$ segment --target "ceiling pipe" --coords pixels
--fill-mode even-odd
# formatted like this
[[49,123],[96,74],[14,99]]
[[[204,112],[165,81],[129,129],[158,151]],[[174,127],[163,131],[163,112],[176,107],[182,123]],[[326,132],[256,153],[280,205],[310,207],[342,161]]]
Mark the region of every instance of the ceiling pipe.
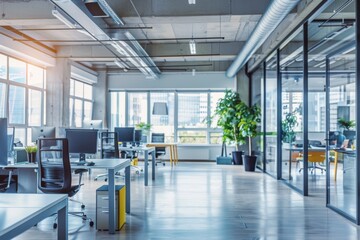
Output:
[[[142,72],[145,76],[152,78],[158,78],[161,72],[156,66],[153,62],[148,55],[144,50],[139,53],[139,49],[133,49],[128,43],[114,39],[110,36],[104,31],[105,25],[102,20],[93,21],[84,10],[88,11],[81,0],[49,0],[67,14],[78,23],[80,27],[81,27],[91,34],[98,42],[109,41],[114,49],[119,53],[124,56],[130,56],[129,62],[130,62]],[[123,59],[116,54],[114,55],[121,60]],[[138,57],[139,55],[147,57],[144,58]],[[124,60],[122,63],[128,67]],[[124,36],[124,33],[119,33],[119,35]],[[136,42],[136,39],[131,40]],[[100,24],[101,26],[97,25]]]
[[266,12],[265,12],[250,36],[242,49],[226,72],[226,76],[230,78],[234,77],[237,73],[257,50],[265,41],[280,23],[287,15],[297,4],[301,0],[273,0],[269,6]]

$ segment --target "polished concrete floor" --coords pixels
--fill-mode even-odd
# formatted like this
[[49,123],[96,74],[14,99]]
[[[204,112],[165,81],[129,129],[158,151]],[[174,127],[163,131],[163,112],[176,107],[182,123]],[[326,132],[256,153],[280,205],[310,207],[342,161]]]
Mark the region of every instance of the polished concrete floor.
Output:
[[[82,223],[81,219],[69,216],[69,239],[215,239],[249,239],[253,240],[270,239],[360,239],[360,228],[332,211],[325,207],[325,197],[318,194],[311,197],[304,197],[280,182],[265,174],[258,172],[250,173],[244,171],[242,166],[219,165],[212,163],[199,163],[181,162],[176,167],[164,166],[157,166],[157,179],[149,182],[149,187],[143,187],[143,174],[137,175],[133,172],[131,197],[132,201],[131,214],[127,215],[127,223],[121,230],[114,235],[110,235],[105,231],[101,232]],[[99,172],[93,172],[90,180],[86,177],[84,187],[77,197],[85,202],[87,214],[95,218],[95,189],[105,183],[101,180],[94,181],[93,177]],[[56,233],[52,228],[52,219],[48,218],[15,239],[56,239]],[[70,203],[72,211],[79,205]]]

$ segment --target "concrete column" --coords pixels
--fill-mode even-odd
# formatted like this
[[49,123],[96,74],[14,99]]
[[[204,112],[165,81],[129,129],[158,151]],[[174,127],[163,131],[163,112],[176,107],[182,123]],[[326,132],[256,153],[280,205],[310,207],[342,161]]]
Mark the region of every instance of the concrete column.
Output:
[[70,84],[70,77],[71,73],[70,62],[68,59],[57,59],[54,67],[47,68],[46,85],[47,89],[46,104],[46,122],[48,126],[63,127],[69,127],[69,106]]
[[93,85],[93,111],[92,118],[98,120],[103,120],[103,127],[106,128],[108,127],[107,118],[107,105],[108,107],[107,101],[108,97],[107,84],[107,74],[106,70],[103,70],[98,72],[98,81],[97,83]]

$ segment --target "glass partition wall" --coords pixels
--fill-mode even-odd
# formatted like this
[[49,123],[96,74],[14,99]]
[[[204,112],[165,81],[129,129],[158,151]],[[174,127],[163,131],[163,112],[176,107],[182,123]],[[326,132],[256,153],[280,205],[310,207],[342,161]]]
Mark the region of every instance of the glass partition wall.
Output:
[[264,167],[266,172],[275,177],[278,178],[278,148],[277,144],[278,140],[278,93],[278,88],[277,65],[278,61],[276,51],[267,59],[265,66],[266,66],[265,77],[265,110],[264,112],[266,117],[265,136],[265,165]]
[[329,165],[329,204],[339,210],[343,212],[351,218],[356,220],[356,203],[357,199],[356,192],[356,180],[357,154],[355,150],[356,136],[355,127],[350,125],[346,126],[345,123],[356,122],[356,112],[355,108],[356,94],[354,63],[355,63],[355,55],[354,46],[351,45],[334,55],[327,58],[329,106],[328,121],[329,119],[329,155],[328,159]]
[[303,131],[303,118],[302,114],[303,108],[303,89],[304,85],[303,80],[303,60],[304,48],[302,27],[301,27],[291,35],[282,45],[280,51],[280,61],[281,97],[281,178],[294,188],[301,192],[303,191],[304,185],[304,173],[307,173],[304,169],[304,156],[303,152],[304,148]]
[[[360,16],[359,1],[348,0],[324,1],[318,11],[309,16],[308,20],[279,45],[252,74],[253,80],[261,78],[261,67],[264,67],[263,74],[264,81],[261,92],[263,96],[263,121],[262,128],[264,129],[263,146],[264,161],[262,166],[264,171],[281,180],[304,195],[314,196],[315,195],[326,196],[326,206],[359,225],[360,221],[360,167],[358,158],[360,143],[357,139],[357,132],[360,127],[357,120],[360,116],[360,84],[358,84],[360,77],[359,67],[360,39],[355,37],[360,33],[360,26],[356,24],[356,18]],[[252,99],[256,99],[257,92],[252,89]]]

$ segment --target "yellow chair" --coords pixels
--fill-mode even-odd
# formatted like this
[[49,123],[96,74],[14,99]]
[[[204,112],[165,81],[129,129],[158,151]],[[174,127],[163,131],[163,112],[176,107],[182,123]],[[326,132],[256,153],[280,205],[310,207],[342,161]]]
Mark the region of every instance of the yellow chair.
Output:
[[[322,167],[317,165],[317,163],[324,163],[325,159],[325,150],[323,151],[318,151],[320,150],[315,151],[310,149],[308,151],[308,162],[313,164],[307,168],[310,170],[311,168],[311,173],[313,173],[315,169],[320,169],[321,171],[322,174],[324,172],[322,171],[326,171],[326,169]],[[296,158],[297,161],[303,161],[303,154],[301,153],[299,153],[299,157]],[[300,173],[303,168],[300,168],[299,171]]]

